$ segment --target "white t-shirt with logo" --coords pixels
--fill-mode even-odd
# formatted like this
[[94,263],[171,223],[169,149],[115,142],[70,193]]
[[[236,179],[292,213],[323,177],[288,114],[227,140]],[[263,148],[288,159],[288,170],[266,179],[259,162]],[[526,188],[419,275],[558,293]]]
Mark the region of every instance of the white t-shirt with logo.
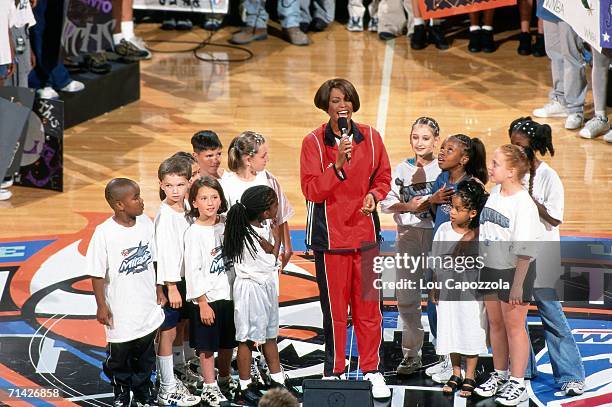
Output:
[[414,158],[403,160],[396,168],[393,173],[391,183],[391,189],[385,199],[380,202],[381,208],[383,213],[392,213],[395,221],[399,226],[410,226],[424,228],[433,228],[433,221],[429,210],[419,213],[394,213],[389,210],[392,205],[402,202],[406,203],[416,197],[430,196],[432,193],[432,188],[435,181],[441,172],[437,160],[434,160],[430,163],[422,167],[417,166]]
[[105,299],[112,315],[111,327],[105,326],[107,341],[113,343],[127,342],[147,335],[156,330],[164,321],[164,314],[161,306],[157,304],[155,273],[153,265],[153,222],[145,215],[137,216],[135,226],[127,227],[118,224],[112,217],[96,227],[86,254],[87,274],[91,276],[105,279]]
[[163,285],[167,282],[180,282],[185,275],[184,262],[184,236],[186,231],[190,225],[191,221],[186,212],[178,212],[162,201],[155,219],[155,241],[157,268],[157,284]]
[[537,207],[526,190],[522,190],[510,196],[502,196],[498,187],[494,188],[491,193],[480,216],[479,239],[480,254],[484,257],[484,265],[489,268],[500,269],[516,268],[517,255],[528,256],[532,260],[536,257],[542,228],[539,218]]
[[185,264],[186,296],[187,300],[196,303],[199,296],[206,295],[208,302],[220,300],[231,300],[231,290],[233,279],[233,272],[228,273],[222,253],[222,249],[225,225],[225,219],[220,216],[220,221],[212,226],[206,226],[195,223],[188,228],[185,234]]
[[243,193],[249,188],[254,186],[263,185],[269,186],[276,192],[278,200],[278,211],[276,221],[279,225],[288,221],[294,215],[294,210],[286,197],[277,180],[273,175],[266,170],[264,170],[256,174],[255,180],[249,181],[241,180],[235,172],[226,171],[220,181],[229,209],[240,200]]
[[16,12],[15,5],[13,0],[0,0],[0,66],[9,64],[12,62],[11,53],[9,33],[9,28],[15,26],[16,20]]

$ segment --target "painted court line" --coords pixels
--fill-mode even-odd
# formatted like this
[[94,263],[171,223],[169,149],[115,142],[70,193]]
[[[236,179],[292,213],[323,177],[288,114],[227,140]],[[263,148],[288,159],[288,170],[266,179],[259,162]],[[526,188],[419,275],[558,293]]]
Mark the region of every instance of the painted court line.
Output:
[[376,127],[384,141],[387,116],[390,91],[391,76],[392,70],[394,51],[395,39],[387,41],[385,45],[385,52],[383,65],[379,99]]

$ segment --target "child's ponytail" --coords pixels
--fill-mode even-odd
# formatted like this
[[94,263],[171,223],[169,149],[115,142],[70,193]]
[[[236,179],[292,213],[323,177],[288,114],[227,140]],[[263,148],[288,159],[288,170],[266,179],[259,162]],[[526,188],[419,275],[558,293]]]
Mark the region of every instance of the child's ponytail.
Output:
[[232,206],[227,215],[225,226],[225,232],[223,246],[223,253],[225,258],[233,262],[242,262],[244,249],[246,247],[251,256],[255,257],[256,250],[255,241],[258,237],[250,222],[256,220],[278,200],[275,191],[271,188],[267,186],[259,185],[247,189],[243,194],[239,202]]
[[484,145],[480,139],[476,138],[471,138],[471,142],[468,149],[468,154],[469,160],[465,167],[466,173],[479,180],[485,185],[488,181],[488,174],[486,162],[486,150]]

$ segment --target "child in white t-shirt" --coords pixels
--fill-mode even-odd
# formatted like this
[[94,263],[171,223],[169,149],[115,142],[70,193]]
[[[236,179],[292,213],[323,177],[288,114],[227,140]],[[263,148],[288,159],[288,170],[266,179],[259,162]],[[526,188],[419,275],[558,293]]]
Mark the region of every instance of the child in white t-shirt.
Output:
[[[434,153],[439,137],[439,125],[433,118],[419,117],[412,126],[409,142],[416,157],[404,160],[394,170],[391,183],[391,190],[380,204],[383,213],[392,213],[397,225],[397,247],[398,253],[417,257],[430,251],[433,234],[433,223],[429,208],[428,199],[432,192],[432,186],[441,171]],[[421,320],[421,289],[396,290],[399,314],[403,323],[402,336],[403,360],[397,368],[397,375],[410,375],[422,367],[420,355],[424,337],[424,332]],[[420,267],[415,270],[400,267],[396,271],[396,281],[412,280],[419,287],[419,282],[423,277],[423,271]]]
[[157,284],[161,285],[168,299],[168,305],[164,307],[165,319],[160,329],[158,349],[158,362],[160,377],[160,386],[158,394],[158,402],[164,405],[175,404],[179,406],[192,406],[200,403],[200,398],[191,394],[174,375],[173,349],[172,347],[177,335],[177,325],[182,329],[181,320],[189,320],[189,305],[186,300],[186,294],[184,264],[184,245],[183,240],[185,232],[190,224],[190,218],[186,212],[185,199],[191,177],[191,164],[183,158],[174,156],[165,160],[159,165],[158,174],[161,192],[165,195],[155,219],[155,241],[157,257]]
[[[569,325],[557,296],[556,285],[561,276],[561,261],[559,225],[563,222],[564,202],[564,189],[561,179],[555,170],[545,162],[536,157],[536,153],[554,156],[554,150],[550,125],[533,122],[530,117],[522,117],[512,122],[509,128],[511,143],[524,148],[530,160],[530,171],[523,182],[537,207],[543,228],[542,235],[542,248],[538,253],[536,260],[536,277],[533,296],[541,318],[546,321],[543,327],[554,380],[568,397],[583,394],[585,383],[585,373],[582,359]],[[531,347],[530,365],[525,373],[533,377],[536,372],[535,366],[535,356]]]
[[133,391],[135,401],[144,405],[154,403],[153,386],[150,377],[155,365],[154,337],[164,318],[162,308],[163,296],[156,295],[153,244],[153,223],[143,212],[144,206],[139,187],[133,180],[117,178],[110,181],[105,188],[105,197],[114,212],[114,216],[97,226],[91,240],[86,254],[87,274],[92,276],[92,283],[97,305],[97,320],[105,326],[107,341],[107,357],[103,364],[103,369],[113,385],[114,393],[114,407],[130,406],[130,391]]
[[[453,373],[441,390],[448,395],[460,388],[460,397],[470,397],[476,386],[475,373],[479,353],[487,353],[486,336],[487,322],[484,307],[475,288],[470,288],[470,284],[477,285],[479,264],[477,241],[479,216],[485,204],[488,195],[481,183],[472,179],[462,181],[457,185],[457,189],[451,200],[450,221],[442,224],[437,230],[433,240],[431,258],[436,262],[436,282],[441,286],[437,309],[437,333],[436,352],[440,355],[450,355]],[[465,361],[465,377],[461,379],[461,367],[462,357]]]
[[281,244],[282,249],[280,257],[283,269],[293,255],[288,220],[293,216],[294,212],[277,179],[265,169],[269,159],[268,152],[268,146],[263,136],[253,131],[245,131],[231,141],[228,153],[228,171],[224,173],[220,181],[227,199],[230,208],[239,201],[242,195],[248,188],[258,185],[266,185],[272,188],[278,197],[279,208],[274,222],[282,229]]
[[[227,211],[227,204],[221,186],[215,178],[204,176],[194,182],[190,189],[189,203],[192,208],[189,214],[197,220],[185,232],[185,259],[186,299],[195,303],[190,320],[191,334],[191,343],[199,355],[201,370],[204,382],[201,397],[203,402],[209,405],[218,405],[227,401],[226,397],[236,385],[230,375],[230,370],[233,350],[237,345],[233,314],[234,306],[231,289],[233,282],[232,270],[223,258],[222,249],[225,224],[225,218],[221,213]],[[218,351],[218,364],[219,378],[216,382],[214,353]]]
[[281,369],[276,339],[279,327],[278,299],[276,281],[279,268],[278,260],[281,230],[279,226],[272,226],[268,219],[277,219],[278,199],[273,189],[267,186],[259,185],[247,189],[238,203],[231,207],[227,217],[223,247],[224,256],[234,264],[236,278],[233,287],[234,309],[234,320],[236,328],[236,339],[239,343],[237,356],[240,385],[238,402],[256,406],[261,394],[256,383],[251,383],[251,350],[263,343],[263,352],[268,365],[273,386],[284,386],[284,376]]
[[[484,259],[484,267],[481,273],[481,282],[492,284],[485,301],[490,330],[490,337],[493,354],[494,371],[487,381],[476,388],[475,392],[482,397],[490,397],[497,394],[496,401],[503,405],[515,405],[528,399],[524,381],[529,352],[529,342],[525,328],[528,305],[532,297],[535,274],[534,259],[537,253],[537,242],[541,235],[541,226],[537,208],[528,192],[523,188],[522,181],[530,167],[530,161],[522,148],[514,145],[504,145],[496,150],[489,171],[491,180],[500,186],[493,190],[480,217],[479,239],[480,243],[480,254]],[[508,367],[509,363],[511,376],[508,381]]]
[[15,56],[11,38],[10,28],[15,25],[16,19],[16,9],[13,0],[4,0],[0,2],[0,86],[3,84],[4,80],[11,76],[14,70],[14,66],[13,62]]

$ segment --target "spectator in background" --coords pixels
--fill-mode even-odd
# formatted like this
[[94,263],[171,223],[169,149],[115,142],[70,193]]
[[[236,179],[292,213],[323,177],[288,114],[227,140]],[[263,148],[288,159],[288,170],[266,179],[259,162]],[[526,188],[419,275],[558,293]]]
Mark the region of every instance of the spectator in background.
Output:
[[573,30],[568,23],[563,21],[550,12],[543,8],[543,0],[537,0],[537,16],[543,20],[543,26],[545,41],[545,50],[551,62],[552,86],[549,96],[550,102],[544,106],[533,111],[533,116],[543,118],[566,117],[565,128],[569,130],[575,130],[582,126],[584,119],[584,105],[587,88],[587,84],[584,59],[582,53],[583,41]]
[[[482,11],[469,13],[470,22],[469,33],[469,39],[468,50],[473,53],[480,52],[491,53],[496,50],[496,45],[494,41],[493,28],[494,8]],[[481,23],[481,14],[482,16],[482,26]]]
[[29,88],[38,89],[39,97],[47,99],[60,98],[56,90],[64,92],[78,92],[85,88],[84,83],[71,79],[67,70],[61,60],[61,38],[65,13],[64,0],[38,0],[33,8],[36,23],[30,30],[31,47],[36,59],[36,65],[29,75]]
[[[242,16],[245,26],[239,31],[233,34],[229,42],[236,44],[242,45],[267,38],[267,24],[269,16],[265,8],[265,0],[242,0],[241,3]],[[285,39],[293,45],[308,45],[310,42],[308,36],[300,30],[300,0],[278,0],[278,13]]]
[[301,17],[300,28],[305,34],[309,31],[318,32],[324,31],[334,20],[335,12],[335,0],[301,0],[300,5],[300,13]]

